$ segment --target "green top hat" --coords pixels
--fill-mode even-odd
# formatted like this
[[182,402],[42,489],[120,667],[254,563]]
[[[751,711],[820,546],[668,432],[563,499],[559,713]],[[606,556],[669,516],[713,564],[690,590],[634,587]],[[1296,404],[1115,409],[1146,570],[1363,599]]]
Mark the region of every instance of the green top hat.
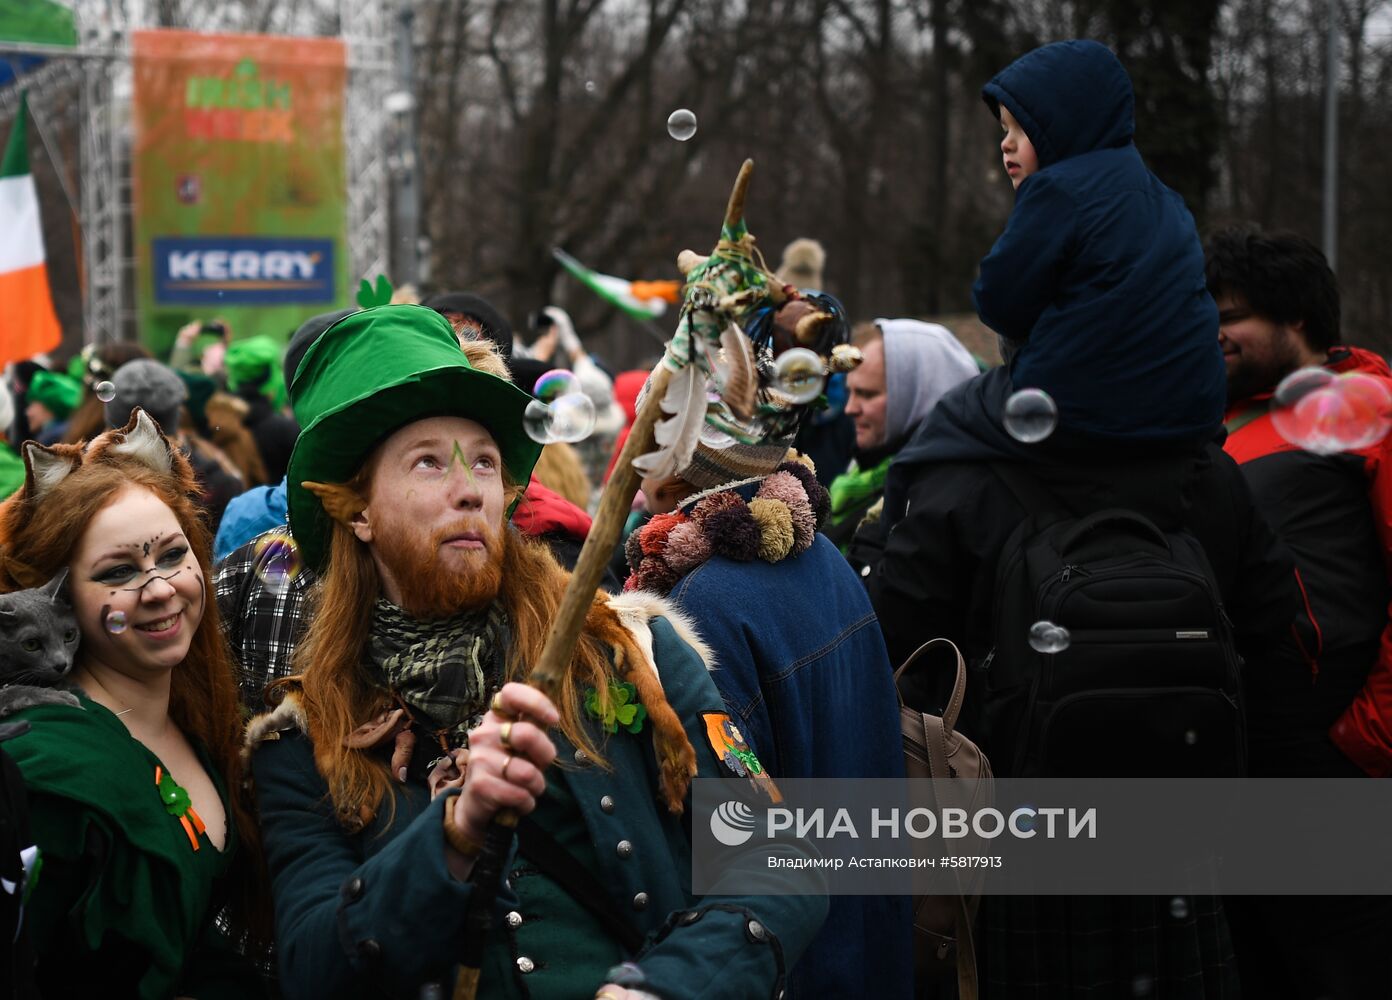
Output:
[[303,487],[304,481],[342,483],[352,478],[377,444],[404,425],[433,416],[457,416],[475,420],[490,431],[500,450],[502,461],[512,480],[525,487],[542,446],[526,436],[522,418],[531,397],[509,382],[471,367],[449,323],[438,313],[417,305],[388,305],[352,313],[331,326],[309,349],[296,369],[293,383],[297,417],[304,426],[292,453],[287,476],[288,513],[291,530],[306,564],[318,572],[325,562],[331,521],[317,497]]

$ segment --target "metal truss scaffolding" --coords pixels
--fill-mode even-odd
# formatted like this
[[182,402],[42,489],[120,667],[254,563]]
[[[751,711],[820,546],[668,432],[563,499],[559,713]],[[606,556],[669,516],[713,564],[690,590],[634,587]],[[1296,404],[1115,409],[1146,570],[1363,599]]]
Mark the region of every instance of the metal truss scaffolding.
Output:
[[204,32],[273,33],[308,36],[340,35],[347,46],[348,88],[344,126],[347,167],[347,235],[350,275],[367,278],[387,271],[388,226],[387,115],[384,102],[392,81],[392,9],[390,0],[324,0],[313,10],[296,4],[270,5],[129,0],[73,0],[78,40],[76,48],[0,42],[0,52],[29,52],[49,58],[38,70],[19,76],[18,85],[0,92],[0,119],[12,118],[21,86],[27,91],[31,107],[56,114],[78,112],[80,135],[80,215],[85,282],[84,341],[91,344],[130,338],[135,334],[134,295],[135,267],[130,244],[131,184],[129,169],[132,77],[131,32],[147,28],[173,27]]

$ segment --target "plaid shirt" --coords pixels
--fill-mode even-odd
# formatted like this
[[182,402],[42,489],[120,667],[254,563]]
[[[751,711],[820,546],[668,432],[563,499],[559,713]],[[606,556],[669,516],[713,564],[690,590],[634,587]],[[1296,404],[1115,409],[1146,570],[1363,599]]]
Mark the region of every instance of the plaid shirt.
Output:
[[[265,710],[262,694],[268,682],[291,674],[290,658],[307,625],[303,607],[316,576],[296,560],[298,572],[284,575],[285,548],[270,541],[295,546],[287,527],[281,526],[268,530],[230,553],[217,567],[215,578],[215,596],[221,616],[223,631],[238,665],[243,705],[254,714]],[[278,564],[267,567],[272,559]]]

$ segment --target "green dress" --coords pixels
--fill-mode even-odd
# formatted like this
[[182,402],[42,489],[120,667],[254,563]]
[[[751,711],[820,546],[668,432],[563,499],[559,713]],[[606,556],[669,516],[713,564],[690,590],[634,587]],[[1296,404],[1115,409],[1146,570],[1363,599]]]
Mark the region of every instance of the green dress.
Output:
[[[197,835],[197,851],[179,818],[167,811],[156,782],[156,769],[164,766],[109,710],[80,695],[81,707],[41,704],[15,714],[30,723],[30,732],[6,742],[6,748],[23,773],[30,805],[32,833],[42,853],[42,866],[24,916],[38,960],[40,984],[51,995],[167,998],[178,993],[201,998],[256,995],[261,991],[253,968],[235,956],[212,922],[216,881],[227,873],[236,849],[235,826],[229,822],[224,851],[217,851],[205,832]],[[232,812],[221,776],[201,746],[194,745],[230,816]]]

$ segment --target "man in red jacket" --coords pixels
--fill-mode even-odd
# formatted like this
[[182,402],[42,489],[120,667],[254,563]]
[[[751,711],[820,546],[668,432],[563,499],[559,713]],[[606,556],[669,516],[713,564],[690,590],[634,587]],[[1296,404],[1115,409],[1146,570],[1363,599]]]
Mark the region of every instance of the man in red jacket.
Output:
[[[1300,368],[1316,366],[1337,373],[1362,372],[1392,384],[1388,364],[1372,352],[1340,344],[1340,301],[1336,279],[1319,249],[1299,236],[1230,229],[1212,236],[1206,248],[1207,284],[1217,303],[1228,382],[1227,451],[1242,468],[1259,508],[1294,555],[1302,602],[1288,642],[1273,660],[1248,670],[1248,715],[1251,774],[1274,777],[1392,777],[1392,436],[1363,449],[1321,455],[1304,450],[1279,435],[1271,417],[1272,396],[1281,379]],[[1241,961],[1244,943],[1259,953],[1260,971],[1244,962],[1244,992],[1254,995],[1357,997],[1384,995],[1392,983],[1392,961],[1385,943],[1392,938],[1392,901],[1374,897],[1308,898],[1289,909],[1272,897],[1248,901],[1252,922],[1234,920],[1234,936]],[[1242,942],[1243,924],[1255,938]]]

